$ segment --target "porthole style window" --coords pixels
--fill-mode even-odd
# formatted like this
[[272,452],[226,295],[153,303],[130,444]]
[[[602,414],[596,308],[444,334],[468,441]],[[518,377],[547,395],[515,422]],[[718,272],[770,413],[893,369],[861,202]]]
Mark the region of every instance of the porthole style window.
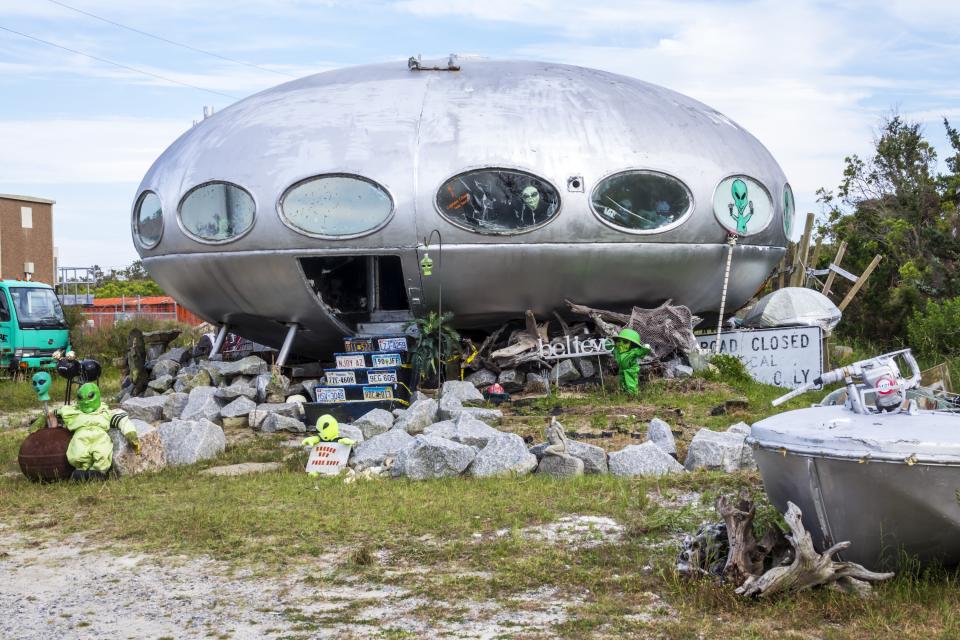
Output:
[[788,240],[790,241],[795,217],[795,206],[794,195],[789,184],[785,184],[783,196],[783,220],[784,232]]
[[715,190],[713,202],[715,215],[720,224],[730,232],[740,236],[749,236],[763,231],[769,224],[773,216],[773,202],[770,195],[764,186],[755,179],[742,175],[733,175],[722,180]]
[[560,207],[559,193],[551,184],[536,176],[522,171],[503,169],[482,169],[464,173],[454,177],[443,184],[436,196],[436,204],[441,214],[454,224],[479,233],[496,234],[522,233],[544,225],[556,216]]
[[254,225],[255,205],[253,198],[243,189],[233,184],[222,182],[211,182],[196,187],[189,191],[181,201],[179,209],[180,222],[187,233],[201,241],[212,243],[221,243],[231,241],[245,234]]
[[287,225],[297,231],[311,236],[330,237],[353,237],[374,231],[382,227],[389,219],[394,209],[392,198],[383,187],[367,179],[346,175],[327,175],[307,179],[292,186],[282,197],[279,206],[281,216]]
[[594,188],[591,198],[591,205],[594,212],[602,221],[621,230],[633,233],[655,233],[667,230],[680,224],[692,210],[692,196],[688,188],[680,180],[668,175],[654,172],[637,170],[619,173],[605,178]]
[[162,209],[159,197],[151,191],[145,191],[140,197],[135,208],[134,227],[138,242],[145,248],[153,248],[159,243],[163,229]]

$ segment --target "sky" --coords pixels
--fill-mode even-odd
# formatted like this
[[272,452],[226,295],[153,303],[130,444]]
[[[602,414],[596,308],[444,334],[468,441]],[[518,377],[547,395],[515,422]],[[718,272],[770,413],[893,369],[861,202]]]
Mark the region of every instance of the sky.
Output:
[[[55,199],[55,240],[63,266],[123,267],[137,258],[130,235],[130,212],[137,185],[157,156],[211,106],[219,110],[244,97],[296,77],[352,65],[405,60],[413,54],[435,59],[453,53],[493,58],[539,60],[593,67],[664,85],[714,107],[753,133],[777,158],[795,191],[798,212],[819,211],[815,194],[819,187],[835,188],[841,178],[845,155],[869,155],[880,120],[894,112],[923,123],[928,137],[944,157],[948,147],[941,120],[960,125],[960,3],[955,0],[910,0],[809,2],[773,0],[742,1],[546,0],[219,0],[0,0],[0,191]],[[216,55],[209,55],[110,24],[88,14]]]

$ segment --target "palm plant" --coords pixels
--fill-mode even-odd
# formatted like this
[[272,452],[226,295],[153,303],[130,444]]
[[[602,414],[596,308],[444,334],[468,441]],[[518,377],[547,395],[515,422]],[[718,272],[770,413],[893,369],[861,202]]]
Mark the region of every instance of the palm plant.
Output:
[[414,369],[415,375],[430,378],[436,376],[442,364],[451,360],[461,355],[460,335],[451,325],[454,316],[453,312],[446,312],[440,315],[432,311],[427,316],[418,318],[407,324],[407,328],[415,326],[419,334],[411,356],[411,363]]

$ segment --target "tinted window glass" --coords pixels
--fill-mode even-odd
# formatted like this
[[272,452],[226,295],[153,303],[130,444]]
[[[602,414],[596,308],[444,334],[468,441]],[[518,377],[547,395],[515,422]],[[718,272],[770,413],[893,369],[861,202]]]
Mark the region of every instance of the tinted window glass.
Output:
[[360,178],[347,176],[322,176],[299,183],[286,192],[281,202],[281,212],[291,226],[305,233],[326,236],[352,236],[373,230],[386,223],[393,210],[393,203],[386,190],[374,183]]
[[139,242],[144,246],[148,248],[155,246],[159,242],[162,232],[162,210],[159,198],[154,192],[145,192],[141,197],[138,203],[136,213],[136,230]]
[[788,241],[791,237],[795,214],[795,208],[794,195],[789,184],[786,184],[784,188],[784,204],[783,217],[784,231]]
[[181,202],[179,214],[183,227],[191,234],[200,239],[215,242],[227,241],[245,233],[253,225],[255,206],[252,197],[240,187],[226,183],[210,183],[198,187],[189,192]]
[[591,199],[591,204],[594,211],[602,220],[623,229],[636,232],[652,231],[668,227],[682,220],[691,210],[692,197],[689,191],[681,181],[663,174],[637,171],[629,171],[611,176],[600,182],[594,190]]
[[739,236],[749,236],[764,230],[769,224],[773,215],[773,203],[771,197],[762,184],[750,177],[740,175],[727,177],[718,186],[714,194],[714,212],[719,222],[729,231]]
[[58,300],[53,289],[16,287],[9,289],[21,328],[66,328],[64,316]]
[[481,233],[507,233],[523,231],[546,223],[558,213],[560,201],[557,190],[547,182],[533,175],[513,170],[485,169],[462,174],[447,181],[437,194],[437,205],[444,216],[456,224],[467,227]]

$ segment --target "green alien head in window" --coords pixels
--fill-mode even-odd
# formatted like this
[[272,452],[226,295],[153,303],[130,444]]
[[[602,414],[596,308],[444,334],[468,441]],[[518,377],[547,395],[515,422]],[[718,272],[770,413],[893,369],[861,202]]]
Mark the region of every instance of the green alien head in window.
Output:
[[[729,204],[729,213],[736,223],[736,233],[740,235],[746,234],[747,230],[747,225],[754,213],[754,206],[752,201],[748,199],[748,187],[744,180],[737,178],[732,182],[731,189],[731,195],[734,201]],[[733,212],[736,207],[736,213]]]

